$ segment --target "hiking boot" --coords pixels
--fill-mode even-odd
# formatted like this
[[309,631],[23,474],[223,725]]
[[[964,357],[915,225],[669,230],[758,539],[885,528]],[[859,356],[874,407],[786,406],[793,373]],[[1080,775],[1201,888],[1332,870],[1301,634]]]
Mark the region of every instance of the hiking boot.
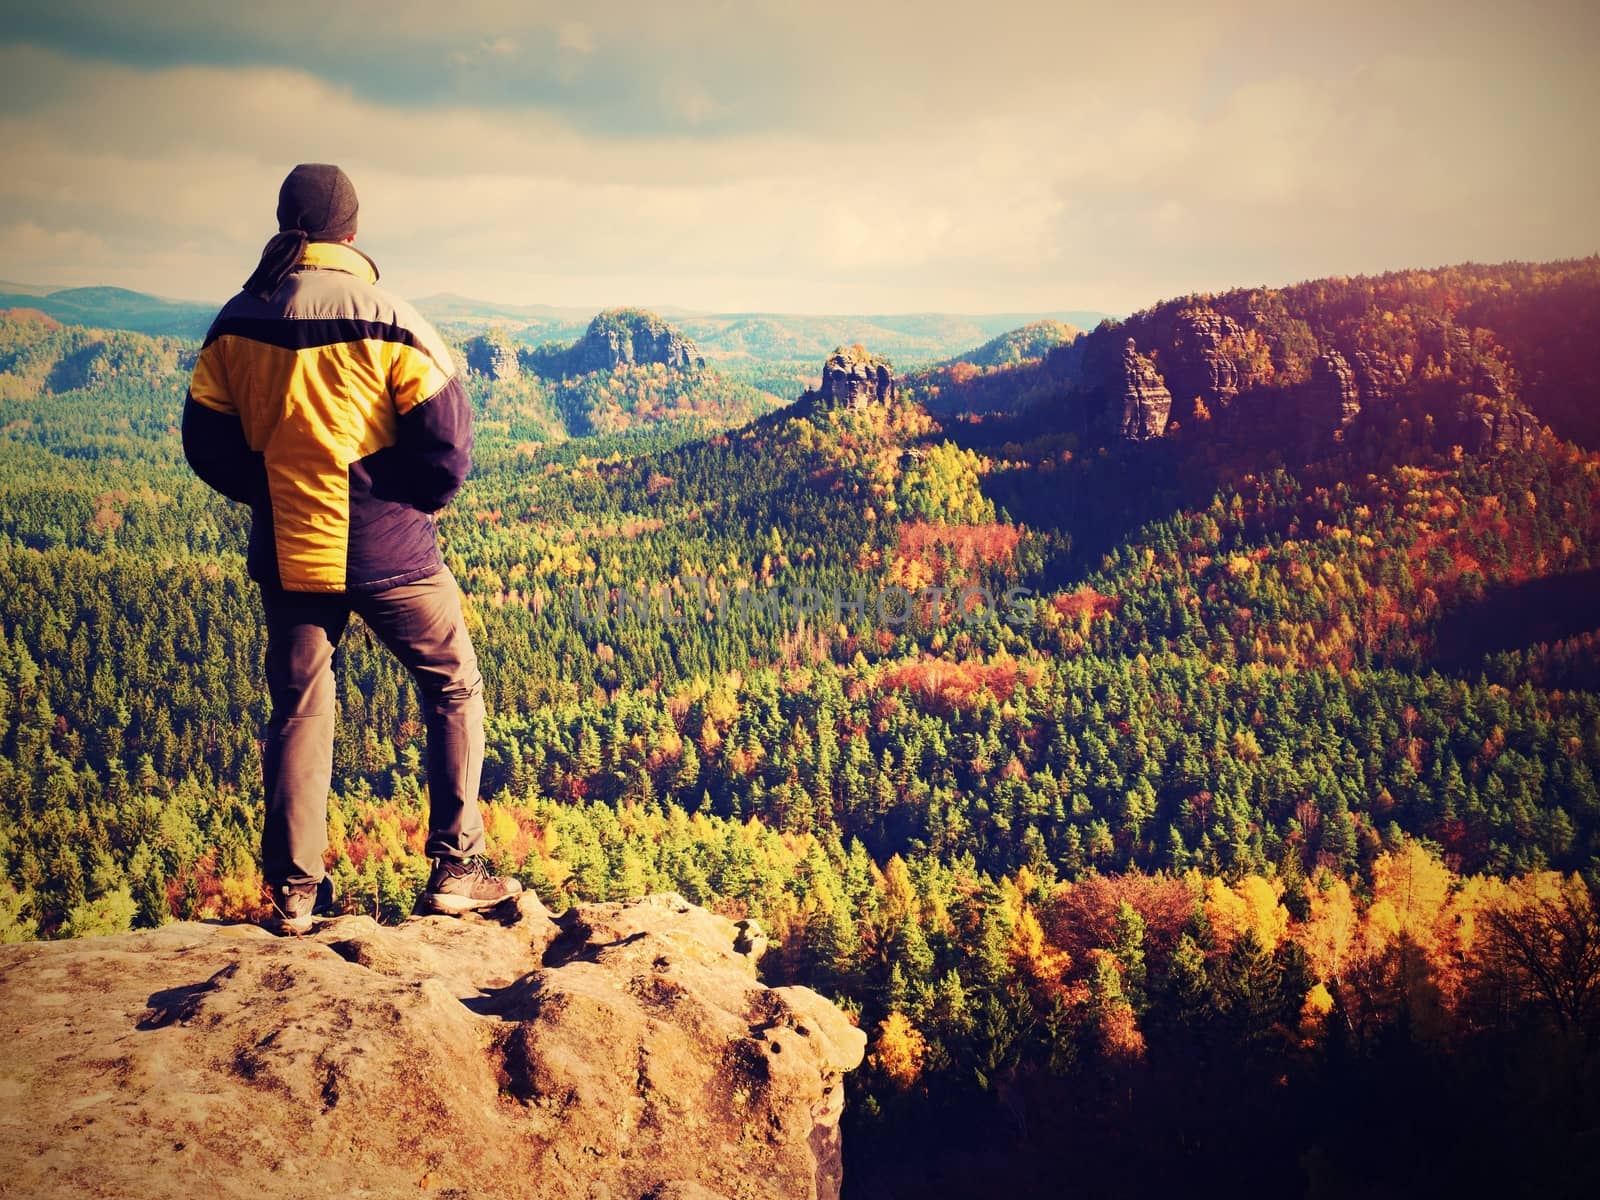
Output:
[[270,888],[272,911],[262,923],[266,929],[281,936],[301,936],[309,933],[313,925],[313,913],[317,905],[321,885],[316,883],[274,885]]
[[436,860],[423,896],[426,906],[435,912],[451,915],[491,908],[520,894],[524,888],[517,879],[495,875],[482,855],[463,861],[443,859]]

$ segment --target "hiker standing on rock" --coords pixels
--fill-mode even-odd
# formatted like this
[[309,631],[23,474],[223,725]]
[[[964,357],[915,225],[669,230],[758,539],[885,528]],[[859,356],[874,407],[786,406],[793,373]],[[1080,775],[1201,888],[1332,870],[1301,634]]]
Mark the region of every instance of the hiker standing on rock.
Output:
[[467,475],[472,437],[469,403],[444,342],[410,305],[379,288],[377,266],[355,246],[358,201],[351,181],[337,165],[304,163],[291,170],[279,191],[278,226],[253,274],[215,318],[196,363],[183,413],[183,447],[190,466],[213,489],[252,508],[248,566],[261,591],[267,626],[266,670],[272,708],[264,752],[263,872],[276,910],[268,926],[283,934],[309,932],[324,865],[334,729],[333,653],[353,611],[399,659],[419,686],[426,723],[430,814],[426,852],[433,864],[424,899],[435,912],[458,913],[489,907],[522,891],[518,881],[495,876],[483,857],[486,839],[477,801],[484,747],[483,685],[454,578],[442,562],[432,515],[450,502]]

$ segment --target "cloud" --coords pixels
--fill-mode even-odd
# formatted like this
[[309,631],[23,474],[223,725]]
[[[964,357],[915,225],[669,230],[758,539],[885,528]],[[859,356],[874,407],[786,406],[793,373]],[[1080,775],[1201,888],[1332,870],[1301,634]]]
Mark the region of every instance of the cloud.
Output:
[[557,39],[559,47],[584,55],[592,55],[595,51],[595,42],[593,30],[587,25],[580,22],[568,21],[561,24],[557,31]]
[[702,84],[692,79],[673,79],[664,81],[661,91],[661,101],[669,110],[674,112],[690,127],[701,125],[719,114],[724,109]]
[[[1600,171],[1584,114],[1600,111],[1593,61],[1595,17],[1577,9],[1513,17],[1490,9],[1362,6],[1295,20],[1255,2],[1175,14],[1134,4],[1080,13],[999,1],[981,13],[935,0],[908,23],[887,5],[746,6],[735,21],[719,3],[595,7],[579,25],[550,5],[453,4],[447,26],[414,0],[393,0],[380,23],[364,5],[325,6],[322,36],[289,48],[282,31],[320,11],[291,0],[270,19],[246,8],[179,3],[141,21],[83,0],[29,9],[16,34],[49,45],[0,44],[0,276],[120,283],[158,292],[219,298],[236,287],[271,228],[276,185],[294,161],[341,161],[362,193],[362,237],[399,291],[446,290],[510,301],[818,310],[1096,308],[1127,310],[1185,291],[1449,261],[1575,255],[1600,249]],[[38,14],[56,11],[109,23],[72,41]],[[347,59],[341,72],[318,57],[333,46]]]
[[[955,0],[923,0],[911,21],[902,5],[851,0],[816,0],[804,6],[759,2],[733,7],[724,0],[623,0],[589,9],[575,22],[569,4],[456,0],[443,10],[429,0],[277,0],[270,6],[217,5],[206,0],[170,0],[158,6],[126,4],[125,0],[55,0],[25,4],[8,21],[10,38],[77,57],[149,70],[186,66],[265,67],[291,65],[367,100],[395,106],[463,104],[508,114],[536,108],[588,134],[626,136],[679,132],[710,136],[758,130],[819,134],[855,123],[918,129],[964,116],[975,103],[1003,104],[1042,77],[1081,97],[1135,69],[1155,78],[1177,75],[1186,60],[1207,54],[1227,33],[1205,14],[1179,10],[1130,30],[1121,11],[1014,0],[995,0],[979,14]],[[723,99],[712,111],[699,103],[661,103],[662,98],[690,93],[691,82],[698,93]],[[483,48],[502,42],[516,46],[515,55],[489,56]],[[570,70],[574,52],[590,60],[581,74]]]
[[[1033,207],[996,226],[987,218],[992,182],[976,177],[954,186],[937,180],[960,145],[862,143],[854,147],[790,138],[597,140],[538,116],[511,123],[469,108],[408,113],[403,148],[389,136],[395,114],[306,75],[275,69],[186,68],[153,73],[78,64],[35,51],[0,51],[0,69],[16,79],[44,75],[71,81],[61,100],[43,112],[0,119],[0,141],[16,164],[0,176],[0,214],[33,213],[62,227],[90,229],[108,241],[199,239],[216,247],[219,263],[200,280],[213,295],[228,291],[269,232],[275,186],[294,160],[336,159],[350,171],[363,197],[362,239],[388,248],[395,264],[454,290],[483,293],[487,270],[503,291],[517,287],[514,271],[587,280],[598,303],[602,287],[622,286],[685,302],[714,305],[714,295],[672,296],[684,278],[743,279],[742,301],[782,304],[784,295],[764,282],[820,263],[839,279],[813,281],[789,306],[870,290],[901,260],[929,262],[940,245],[1003,257],[1027,253],[1028,221],[1038,233],[1049,188],[1027,177],[1027,156],[990,147],[978,159],[1015,177],[1006,190]],[[907,212],[901,191],[908,179],[947,193],[939,206]],[[828,180],[834,160],[866,167],[836,185]],[[172,291],[172,283],[140,277],[137,285]],[[119,180],[112,193],[92,184],[99,179]]]

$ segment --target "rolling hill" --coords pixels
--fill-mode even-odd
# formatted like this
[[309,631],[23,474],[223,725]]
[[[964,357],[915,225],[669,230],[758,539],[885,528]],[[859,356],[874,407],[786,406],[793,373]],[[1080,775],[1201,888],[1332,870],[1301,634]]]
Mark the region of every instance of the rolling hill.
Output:
[[941,365],[948,366],[958,361],[981,367],[1003,367],[1041,359],[1058,346],[1069,343],[1083,333],[1083,328],[1055,320],[1046,319],[1032,322],[1018,328],[1006,331],[980,346],[955,356]]
[[186,301],[170,300],[126,289],[110,287],[84,287],[50,290],[23,285],[19,291],[6,291],[12,285],[0,285],[0,310],[21,307],[39,310],[64,323],[104,329],[124,330],[148,334],[195,338],[203,336],[216,312],[216,306]]

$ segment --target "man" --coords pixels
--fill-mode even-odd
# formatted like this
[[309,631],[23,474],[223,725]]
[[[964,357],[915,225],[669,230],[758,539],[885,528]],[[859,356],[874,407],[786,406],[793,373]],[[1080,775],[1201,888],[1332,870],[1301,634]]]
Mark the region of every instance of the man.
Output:
[[333,653],[353,611],[400,660],[419,686],[426,720],[430,815],[426,851],[433,864],[424,899],[435,912],[458,913],[494,906],[522,891],[517,880],[499,878],[486,866],[484,830],[477,802],[484,745],[484,689],[454,580],[442,562],[432,516],[452,499],[467,475],[472,432],[468,401],[443,341],[412,307],[377,286],[377,266],[354,246],[358,205],[353,184],[337,165],[301,164],[281,184],[277,214],[280,232],[268,242],[256,270],[215,319],[196,363],[183,413],[183,449],[192,468],[210,487],[253,508],[248,570],[260,587],[267,623],[267,676],[272,708],[264,753],[263,870],[275,910],[268,927],[289,934],[308,933],[324,868],[334,725]]

